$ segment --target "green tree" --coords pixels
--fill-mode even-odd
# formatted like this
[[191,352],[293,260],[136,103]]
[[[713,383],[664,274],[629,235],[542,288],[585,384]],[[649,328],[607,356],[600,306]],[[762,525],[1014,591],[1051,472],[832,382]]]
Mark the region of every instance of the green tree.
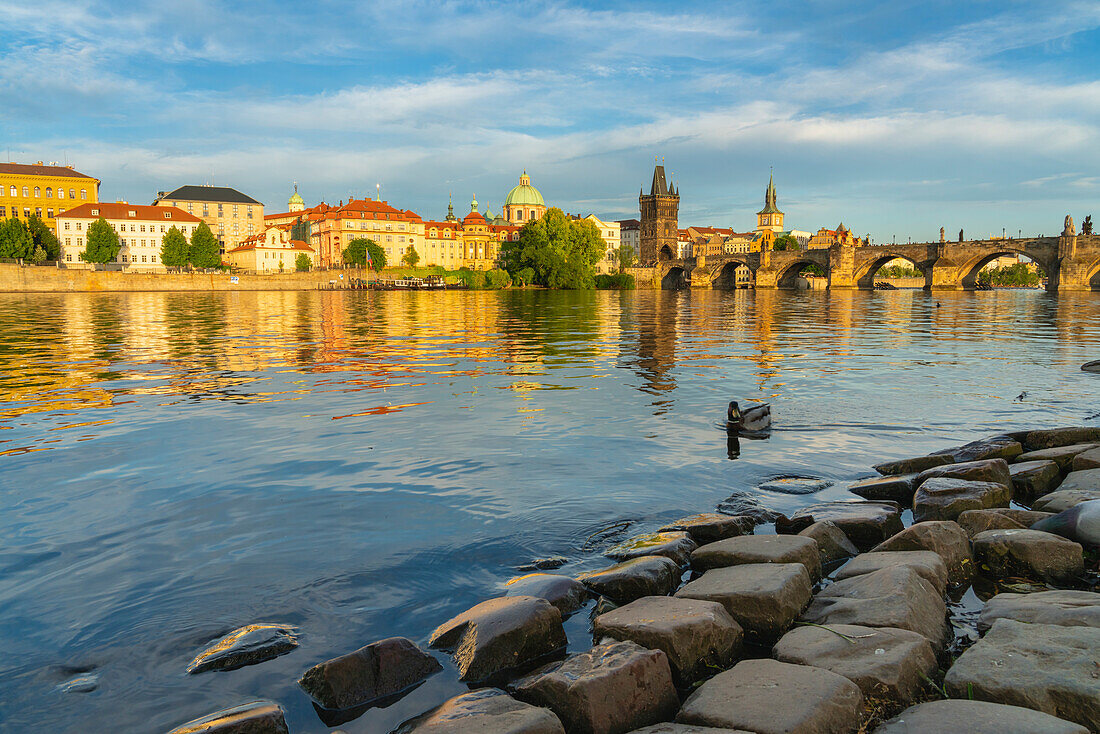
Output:
[[296,258],[295,263],[295,267],[298,272],[305,272],[310,270],[312,263],[310,257],[305,253],[300,253]]
[[32,236],[26,225],[20,220],[13,217],[0,222],[0,258],[25,258],[31,255],[34,245]]
[[386,266],[386,258],[383,249],[372,240],[365,238],[356,238],[351,241],[342,253],[343,261],[347,264],[353,265],[360,268],[369,266],[377,272]]
[[167,267],[182,267],[188,265],[190,249],[186,237],[176,226],[172,226],[162,239],[161,262]]
[[410,244],[402,258],[402,261],[409,267],[415,267],[419,261],[420,257],[414,246]]
[[485,272],[484,277],[484,287],[488,289],[501,289],[509,287],[512,283],[512,279],[506,270],[499,269],[493,269]]
[[627,273],[618,273],[616,274],[602,274],[596,276],[596,288],[601,289],[632,290],[636,287],[634,275]]
[[525,267],[513,274],[512,276],[514,284],[520,287],[524,287],[530,285],[534,282],[534,270],[529,267]]
[[211,268],[218,267],[221,263],[220,245],[207,224],[202,221],[192,234],[188,254],[188,260],[195,268]]
[[41,247],[47,255],[42,261],[47,259],[54,260],[60,258],[60,244],[58,239],[41,218],[36,215],[32,215],[27,222],[27,227],[31,235],[34,247]]
[[114,228],[101,216],[88,227],[86,238],[86,248],[79,255],[80,259],[85,262],[100,264],[116,261],[122,245]]
[[773,240],[772,249],[774,251],[789,251],[802,250],[801,246],[793,236],[787,234],[785,235],[780,235]]
[[633,248],[629,245],[621,245],[616,252],[620,273],[628,268],[633,267],[637,260],[637,256]]
[[299,217],[292,226],[290,232],[290,239],[309,243],[310,239],[310,224],[301,217]]
[[517,273],[528,267],[534,271],[534,283],[553,288],[572,289],[590,289],[594,287],[594,266],[604,255],[606,246],[594,224],[588,220],[571,219],[559,208],[553,207],[542,218],[529,222],[521,229],[519,239],[502,243],[499,260],[508,273]]
[[40,245],[35,245],[32,253],[30,259],[33,263],[38,264],[45,262],[47,258],[47,251]]

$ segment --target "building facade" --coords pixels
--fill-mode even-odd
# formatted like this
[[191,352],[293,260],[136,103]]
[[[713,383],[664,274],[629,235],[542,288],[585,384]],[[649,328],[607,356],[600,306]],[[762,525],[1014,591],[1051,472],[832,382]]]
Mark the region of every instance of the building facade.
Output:
[[619,220],[620,230],[620,241],[622,246],[630,247],[637,258],[640,252],[640,221],[636,219]]
[[143,271],[165,271],[160,259],[164,235],[175,225],[188,240],[203,220],[176,207],[139,205],[118,202],[114,203],[87,203],[68,210],[57,217],[58,235],[61,247],[60,259],[67,268],[89,268],[93,266],[80,260],[79,254],[85,249],[88,227],[102,216],[119,235],[121,248],[116,262],[123,266],[122,270]]
[[421,217],[411,210],[399,210],[384,201],[369,199],[352,199],[346,204],[340,203],[336,208],[323,203],[304,212],[306,220],[310,226],[310,244],[317,256],[317,264],[321,267],[340,267],[343,263],[343,251],[351,241],[357,238],[371,239],[385,251],[387,264],[398,264],[410,245],[414,247],[423,259],[424,223]]
[[441,221],[424,221],[425,234],[423,250],[418,249],[421,266],[440,266],[451,271],[464,267],[474,270],[488,270],[497,267],[501,242],[518,240],[521,226],[507,222],[505,218],[499,217],[491,219],[478,211],[479,205],[475,196],[471,203],[470,211],[460,222],[453,213],[453,206],[449,205],[447,217]]
[[238,246],[242,241],[264,231],[264,204],[232,188],[203,185],[184,185],[170,192],[159,192],[153,205],[179,208],[205,221],[219,242],[222,254]]
[[41,218],[52,231],[60,237],[55,218],[63,212],[86,203],[98,203],[99,180],[74,170],[71,166],[39,163],[33,164],[0,163],[0,219],[15,217],[25,221],[33,215]]
[[540,191],[532,185],[530,178],[524,170],[517,185],[510,190],[506,197],[503,208],[503,216],[508,224],[521,226],[530,221],[539,219],[545,214],[547,207]]
[[226,261],[235,268],[259,273],[288,272],[295,271],[299,255],[305,254],[310,260],[310,266],[313,266],[316,254],[311,246],[303,241],[291,239],[289,227],[269,227],[265,232],[247,239],[235,248],[226,253]]
[[604,256],[595,265],[595,274],[609,274],[619,272],[619,249],[621,245],[621,229],[618,221],[606,222],[591,214],[584,219],[593,223],[600,233],[605,245]]
[[819,249],[828,248],[836,244],[847,246],[861,246],[865,243],[860,238],[852,234],[850,230],[842,222],[834,229],[820,228],[810,239],[807,245],[807,249]]
[[757,213],[757,231],[761,232],[769,230],[774,233],[781,233],[784,229],[784,213],[778,209],[776,190],[774,184],[774,175],[769,177],[769,183],[765,195],[765,207]]
[[639,256],[640,263],[647,264],[655,262],[659,259],[668,259],[676,256],[678,231],[677,224],[679,195],[674,186],[670,188],[666,182],[664,167],[656,164],[654,171],[650,194],[646,195],[640,191],[639,200],[640,213]]

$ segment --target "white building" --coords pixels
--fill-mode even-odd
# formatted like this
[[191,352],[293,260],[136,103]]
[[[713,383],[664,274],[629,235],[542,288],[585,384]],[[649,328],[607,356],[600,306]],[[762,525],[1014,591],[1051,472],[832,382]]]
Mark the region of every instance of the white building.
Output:
[[640,252],[640,221],[636,219],[619,220],[620,230],[620,240],[622,246],[630,247],[636,255]]
[[290,272],[295,270],[298,256],[304,254],[309,258],[311,268],[316,262],[316,254],[312,247],[303,241],[290,239],[289,228],[277,227],[270,227],[264,233],[245,239],[240,245],[226,252],[226,259],[233,268],[260,273]]
[[618,273],[619,267],[618,250],[621,244],[621,230],[620,223],[616,221],[606,222],[591,214],[583,219],[591,222],[596,226],[605,245],[604,257],[595,264],[595,274],[603,274]]
[[102,216],[118,234],[121,247],[117,260],[125,270],[142,271],[165,271],[160,259],[164,235],[174,225],[188,240],[201,222],[200,218],[175,207],[140,205],[132,205],[126,202],[83,204],[58,215],[56,219],[62,259],[67,267],[91,269],[94,265],[80,261],[79,254],[85,249],[88,227]]

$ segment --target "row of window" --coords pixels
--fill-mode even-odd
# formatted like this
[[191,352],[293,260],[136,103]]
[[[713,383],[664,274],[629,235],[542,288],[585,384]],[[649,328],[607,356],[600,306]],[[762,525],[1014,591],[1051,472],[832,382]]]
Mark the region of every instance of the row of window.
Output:
[[[30,197],[32,191],[35,198],[42,198],[42,189],[36,186],[31,189],[29,186],[22,186],[22,197]],[[45,198],[54,198],[54,189],[51,187],[45,187]],[[9,189],[9,195],[13,197],[18,196],[18,187],[12,184]],[[57,188],[56,193],[58,199],[65,199],[66,190],[63,188]],[[68,198],[73,199],[77,198],[75,189],[68,189]],[[83,201],[87,199],[87,189],[80,189],[80,197]],[[4,195],[4,188],[0,185],[0,196]]]
[[[118,258],[117,262],[122,263],[138,263],[138,255],[133,255],[129,256],[125,254],[120,254]],[[140,255],[140,262],[148,264],[150,263],[155,264],[157,263],[157,255],[153,254],[154,255]],[[68,252],[65,256],[65,262],[74,262],[74,255]]]
[[[7,206],[0,206],[0,219],[7,218]],[[19,216],[19,207],[11,206],[11,217],[18,218]],[[27,207],[24,207],[23,212],[23,217],[29,219],[31,215],[31,208]],[[41,207],[36,207],[34,211],[35,215],[41,218],[43,215],[43,211]],[[50,207],[47,211],[47,218],[53,218],[54,214],[54,210]]]
[[[250,219],[254,218],[254,210],[252,205],[246,206],[246,217]],[[210,216],[210,209],[209,204],[204,203],[201,210],[204,217]],[[224,217],[224,211],[223,204],[218,203],[216,211],[218,217]],[[232,205],[232,218],[239,218],[238,205]],[[194,215],[194,203],[188,202],[186,205],[186,211]]]

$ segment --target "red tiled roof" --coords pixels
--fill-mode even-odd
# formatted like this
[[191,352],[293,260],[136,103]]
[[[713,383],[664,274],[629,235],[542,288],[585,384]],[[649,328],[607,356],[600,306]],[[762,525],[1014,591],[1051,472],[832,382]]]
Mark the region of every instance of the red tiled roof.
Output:
[[470,223],[487,223],[487,221],[481,213],[477,212],[470,212],[462,221],[463,224]]
[[95,178],[76,171],[70,167],[37,164],[0,163],[0,174],[74,177],[90,179],[99,182]]
[[[242,241],[242,244],[226,253],[227,254],[259,249],[273,249],[315,252],[313,248],[303,241],[297,240],[291,240],[288,247],[284,247],[280,245],[269,248],[265,248],[262,235],[254,236]],[[255,241],[257,236],[261,240]]]
[[99,203],[86,203],[60,213],[57,218],[94,218],[101,217],[108,219],[154,220],[161,222],[168,220],[192,223],[201,223],[201,219],[178,208],[174,207],[101,202]]

